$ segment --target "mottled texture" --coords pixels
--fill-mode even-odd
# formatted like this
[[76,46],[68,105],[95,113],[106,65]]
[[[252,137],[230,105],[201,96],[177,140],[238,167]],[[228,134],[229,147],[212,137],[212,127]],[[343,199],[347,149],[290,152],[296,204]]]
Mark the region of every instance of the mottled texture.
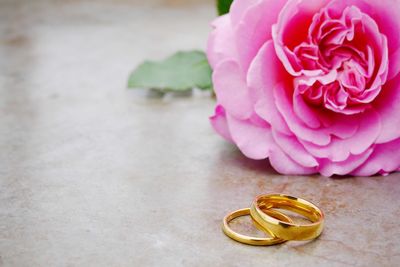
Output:
[[[0,266],[325,266],[397,266],[400,259],[399,199],[400,193],[400,174],[385,177],[334,179],[319,177],[294,177],[278,175],[264,163],[248,160],[237,150],[214,134],[207,118],[213,108],[214,100],[206,97],[147,97],[142,93],[126,90],[127,77],[132,68],[145,58],[160,59],[179,49],[203,48],[209,29],[207,23],[215,15],[212,2],[199,4],[182,1],[157,2],[143,1],[13,1],[1,1],[0,14]],[[318,204],[326,213],[326,228],[320,239],[307,244],[293,242],[273,247],[251,247],[236,243],[224,236],[220,229],[220,221],[227,212],[248,206],[255,195],[268,192],[282,192],[306,198]],[[246,225],[236,222],[235,229],[247,229]]]

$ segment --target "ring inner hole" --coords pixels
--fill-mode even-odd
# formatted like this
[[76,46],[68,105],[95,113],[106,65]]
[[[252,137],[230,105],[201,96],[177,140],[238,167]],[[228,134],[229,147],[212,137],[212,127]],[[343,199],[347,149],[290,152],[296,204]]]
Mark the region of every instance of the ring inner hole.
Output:
[[265,233],[257,228],[253,222],[253,221],[250,216],[251,215],[243,215],[245,216],[241,216],[234,219],[229,222],[229,227],[235,232],[254,237],[271,237],[270,235]]
[[254,237],[264,238],[265,237],[271,237],[270,235],[258,229],[253,222],[250,216],[249,215],[245,215],[236,218],[230,221],[229,224],[230,228],[235,232]]

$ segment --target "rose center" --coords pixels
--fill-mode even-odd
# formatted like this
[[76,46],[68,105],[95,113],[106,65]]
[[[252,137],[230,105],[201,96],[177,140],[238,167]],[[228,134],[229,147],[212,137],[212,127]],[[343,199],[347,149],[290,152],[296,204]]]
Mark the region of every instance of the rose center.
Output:
[[322,106],[335,112],[347,114],[353,114],[365,111],[380,92],[382,84],[386,82],[387,70],[387,48],[386,37],[380,33],[378,27],[373,19],[360,11],[357,7],[352,6],[345,9],[342,15],[336,15],[326,9],[315,15],[309,29],[308,39],[296,46],[293,51],[297,66],[306,71],[295,79],[296,88],[302,95],[306,102],[312,105]]

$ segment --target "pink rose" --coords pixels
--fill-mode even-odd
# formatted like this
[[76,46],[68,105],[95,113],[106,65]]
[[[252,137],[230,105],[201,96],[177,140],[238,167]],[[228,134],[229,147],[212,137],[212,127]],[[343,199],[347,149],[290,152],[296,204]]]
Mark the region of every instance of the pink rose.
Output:
[[207,54],[213,69],[213,80],[218,102],[215,114],[211,119],[212,125],[220,135],[236,144],[246,157],[259,160],[268,158],[272,166],[281,174],[307,174],[320,173],[325,176],[350,174],[360,176],[389,173],[400,170],[400,0],[235,0],[229,14],[216,19],[213,24],[214,29],[209,38]]

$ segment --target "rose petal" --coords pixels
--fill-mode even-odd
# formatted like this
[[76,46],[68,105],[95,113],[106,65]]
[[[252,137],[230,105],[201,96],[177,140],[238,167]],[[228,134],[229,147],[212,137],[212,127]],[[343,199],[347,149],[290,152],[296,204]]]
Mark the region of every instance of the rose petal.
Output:
[[253,105],[249,96],[248,90],[243,72],[239,66],[235,61],[229,60],[225,60],[216,66],[213,73],[213,81],[217,98],[219,102],[225,109],[228,113],[234,116],[239,119],[246,119],[250,117],[253,112]]
[[274,97],[278,110],[283,117],[291,131],[300,139],[320,146],[324,146],[329,144],[331,140],[331,135],[345,139],[349,138],[356,133],[358,126],[356,118],[352,116],[344,120],[342,116],[334,114],[329,115],[329,117],[322,113],[320,119],[324,124],[325,128],[314,129],[310,128],[297,117],[293,109],[292,99],[289,98],[288,93],[290,89],[281,84],[274,88]]
[[293,97],[293,109],[297,117],[301,119],[308,127],[313,128],[315,129],[320,127],[321,125],[320,121],[316,115],[316,111],[310,108],[304,101],[303,97],[297,93],[295,93]]
[[276,107],[275,103],[270,104],[272,103],[266,99],[262,99],[256,103],[255,107],[255,111],[257,115],[258,115],[266,121],[271,125],[272,125],[274,129],[280,132],[285,134],[290,135],[293,133],[291,131],[288,127],[286,123],[280,113],[278,113]]
[[330,13],[336,13],[337,17],[341,15],[344,9],[350,6],[357,6],[362,12],[371,16],[373,20],[377,23],[379,29],[384,35],[388,37],[389,56],[396,52],[400,45],[400,35],[398,34],[400,31],[400,22],[398,16],[400,13],[400,6],[398,0],[382,0],[378,1],[374,0],[332,0],[327,7],[330,11]]
[[381,131],[381,127],[380,118],[377,112],[370,110],[358,117],[359,127],[355,135],[348,139],[332,138],[332,141],[327,146],[318,146],[309,142],[302,142],[306,150],[314,156],[318,158],[326,158],[334,162],[339,162],[347,160],[352,155],[358,155],[362,154],[370,148],[375,142]]
[[[307,70],[300,69],[298,65],[293,65],[294,61],[290,60],[290,55],[293,51],[294,47],[300,44],[308,38],[308,29],[312,22],[312,19],[317,12],[329,1],[327,0],[315,0],[311,1],[289,0],[279,14],[277,24],[273,25],[272,34],[277,55],[289,73],[294,76],[299,76],[307,72]],[[312,76],[322,73],[321,71],[307,73]],[[297,26],[301,24],[301,28]]]
[[[236,44],[239,49],[240,62],[244,71],[246,71],[259,50],[268,40],[272,39],[272,25],[276,22],[281,9],[284,5],[286,1],[267,0],[260,1],[246,9],[246,11],[242,16],[235,30]],[[241,2],[244,0],[234,1],[235,2]],[[239,5],[240,3],[235,4]]]
[[369,157],[373,151],[373,149],[368,149],[367,151],[360,155],[351,155],[347,160],[339,162],[333,162],[327,159],[321,159],[320,162],[320,166],[318,170],[323,176],[329,177],[333,175],[345,175],[350,173],[356,169],[364,163]]
[[271,150],[269,160],[274,169],[278,172],[282,174],[289,175],[307,175],[312,174],[316,172],[316,168],[308,168],[301,165],[295,162],[295,161],[288,157],[288,155],[283,152],[279,147],[275,146],[274,149]]
[[299,138],[319,145],[328,145],[331,139],[329,134],[322,131],[316,131],[318,130],[308,128],[304,123],[302,123],[294,113],[293,109],[293,105],[287,94],[287,88],[285,88],[283,84],[278,84],[274,89],[274,97],[277,108],[280,113],[288,125],[289,129]]
[[229,13],[231,17],[232,22],[232,26],[235,27],[239,24],[248,9],[259,2],[259,0],[235,0],[231,5]]
[[291,134],[291,132],[287,126],[281,115],[277,110],[274,100],[273,92],[272,90],[278,82],[279,80],[286,79],[282,75],[283,68],[276,56],[272,41],[268,41],[260,50],[251,65],[247,77],[247,83],[249,87],[251,97],[256,104],[255,107],[255,112],[262,118],[273,125],[274,129],[287,134]]
[[270,128],[266,127],[260,127],[256,126],[250,122],[245,120],[240,120],[234,117],[227,114],[227,119],[232,138],[236,144],[243,154],[249,158],[258,160],[268,158],[270,151],[274,144]]
[[272,134],[274,139],[276,143],[282,150],[286,154],[294,161],[302,166],[307,167],[315,167],[319,165],[317,160],[312,156],[305,150],[303,145],[298,141],[296,137],[282,134],[276,131],[272,130]]
[[215,115],[209,118],[212,125],[216,132],[220,134],[222,137],[231,142],[233,142],[229,129],[227,122],[225,110],[222,105],[218,105],[215,109]]
[[376,142],[379,144],[389,142],[396,139],[400,136],[400,97],[400,73],[396,78],[386,83],[380,95],[374,104],[375,108],[379,114],[381,119],[382,127],[381,133]]
[[388,80],[395,78],[395,77],[399,72],[400,74],[400,48],[398,48],[394,53],[390,55],[389,64],[389,69]]
[[237,52],[235,45],[233,33],[230,19],[229,15],[225,15],[219,17],[212,22],[212,25],[214,29],[210,34],[208,39],[207,48],[207,54],[208,60],[213,69],[215,68],[217,64],[227,59],[238,59]]
[[399,154],[400,146],[400,138],[393,141],[384,144],[376,145],[372,154],[364,164],[354,171],[353,170],[352,175],[361,176],[369,176],[374,175],[378,173],[388,173],[400,170],[400,152]]

